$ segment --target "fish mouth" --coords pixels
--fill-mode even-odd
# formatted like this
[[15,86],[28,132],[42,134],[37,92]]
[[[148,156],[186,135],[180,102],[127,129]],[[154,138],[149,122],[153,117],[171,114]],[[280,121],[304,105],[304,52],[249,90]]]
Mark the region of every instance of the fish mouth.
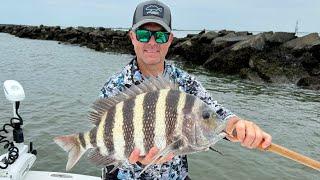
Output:
[[[199,124],[198,127],[195,123],[194,128],[194,134],[195,142],[194,146],[196,146],[196,149],[202,149],[205,147],[207,148],[213,145],[219,141],[227,136],[227,134],[224,129],[225,129],[225,124],[222,124],[218,126],[217,127],[212,133],[208,134],[208,136],[205,136],[201,130]],[[206,140],[201,140],[201,138],[202,137]]]

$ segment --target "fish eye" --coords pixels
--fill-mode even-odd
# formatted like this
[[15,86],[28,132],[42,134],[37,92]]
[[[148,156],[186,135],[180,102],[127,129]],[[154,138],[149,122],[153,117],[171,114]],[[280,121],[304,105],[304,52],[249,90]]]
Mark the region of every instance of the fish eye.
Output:
[[207,119],[210,118],[210,113],[207,111],[203,111],[202,115],[203,119]]

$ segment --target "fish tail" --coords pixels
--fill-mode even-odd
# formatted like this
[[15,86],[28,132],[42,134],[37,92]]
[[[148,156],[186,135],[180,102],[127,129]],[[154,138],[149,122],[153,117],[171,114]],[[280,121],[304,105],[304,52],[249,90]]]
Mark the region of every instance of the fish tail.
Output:
[[54,142],[60,146],[63,150],[69,153],[68,156],[68,161],[66,167],[66,171],[69,171],[78,161],[84,153],[85,153],[86,149],[82,148],[79,141],[79,135],[77,134],[73,134],[71,135],[59,136],[54,138]]

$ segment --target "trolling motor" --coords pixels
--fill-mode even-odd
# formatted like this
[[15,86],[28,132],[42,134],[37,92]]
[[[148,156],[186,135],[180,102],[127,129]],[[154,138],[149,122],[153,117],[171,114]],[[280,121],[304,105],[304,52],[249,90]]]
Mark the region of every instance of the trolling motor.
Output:
[[[25,98],[25,94],[23,88],[20,83],[14,80],[8,80],[4,82],[4,92],[6,97],[9,101],[13,103],[13,118],[11,118],[10,123],[3,125],[3,127],[0,131],[0,143],[5,143],[4,148],[8,149],[8,153],[4,154],[0,156],[0,180],[19,180],[23,179],[34,163],[36,159],[36,150],[34,150],[32,146],[32,141],[29,146],[24,144],[24,137],[22,127],[23,121],[18,111],[19,110],[20,102]],[[9,127],[13,128],[13,142],[8,141],[2,133],[8,133],[8,129]]]

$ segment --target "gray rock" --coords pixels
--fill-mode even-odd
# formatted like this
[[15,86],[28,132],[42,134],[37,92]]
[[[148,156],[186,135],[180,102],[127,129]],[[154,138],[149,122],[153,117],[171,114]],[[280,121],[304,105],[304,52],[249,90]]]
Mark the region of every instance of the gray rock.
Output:
[[115,36],[127,37],[128,33],[128,31],[125,31],[117,30],[112,32],[116,33],[115,34]]
[[218,37],[218,33],[213,31],[208,31],[210,32],[207,32],[203,34],[202,33],[199,39],[200,42],[206,43],[210,43],[214,38]]
[[264,81],[272,83],[296,83],[298,79],[302,77],[308,75],[308,72],[304,70],[304,69],[298,59],[296,59],[292,56],[289,60],[284,54],[281,58],[281,55],[277,54],[278,55],[270,55],[272,54],[266,55],[261,54],[259,55],[255,55],[251,57],[249,61],[249,65],[250,69],[254,70]]
[[295,50],[304,49],[309,49],[316,45],[320,45],[320,38],[318,34],[319,33],[311,33],[311,34],[291,40],[283,44],[283,48],[284,47]]
[[224,36],[230,33],[235,33],[235,31],[223,30],[221,30],[218,32],[219,36]]
[[211,44],[216,45],[220,45],[226,43],[236,43],[240,41],[244,41],[247,40],[253,36],[249,36],[245,35],[246,36],[238,36],[228,37],[224,36],[222,37],[218,37],[211,42]]
[[179,43],[175,46],[174,47],[176,50],[178,48],[184,50],[185,51],[189,49],[192,45],[192,43],[190,39],[187,40],[183,42]]
[[279,32],[275,32],[274,34],[267,38],[266,37],[266,41],[274,43],[284,43],[293,39],[296,38],[295,33]]
[[98,30],[95,30],[89,33],[90,36],[99,37],[104,37],[104,33],[103,32]]
[[198,41],[201,36],[201,34],[197,34],[193,36],[190,38],[192,41]]
[[247,31],[241,31],[234,33],[238,36],[243,36],[252,35],[252,33],[250,33]]
[[320,76],[320,67],[319,66],[312,69],[310,74],[312,75],[316,75]]
[[248,62],[253,52],[253,50],[249,49],[245,49],[241,51],[233,51],[229,48],[226,48],[216,53],[212,54],[203,65],[203,67],[212,71],[214,71],[229,74],[238,74],[242,68],[244,68],[248,67]]
[[265,43],[267,37],[271,35],[271,33],[267,32],[265,33],[259,33],[261,34],[251,36],[249,39],[242,41],[241,41],[237,43],[232,46],[231,50],[236,51],[246,48],[250,48],[258,50],[263,50],[265,46],[266,41]]
[[264,81],[258,74],[258,73],[248,68],[243,68],[241,69],[239,74],[241,78],[246,79],[248,79],[254,82],[259,83],[263,83]]
[[93,31],[96,29],[92,27],[87,27],[79,26],[76,28],[80,31],[85,32],[83,33],[88,33]]
[[75,37],[73,38],[68,40],[69,43],[72,44],[76,44],[78,41],[77,37]]
[[188,34],[187,33],[186,38],[191,38],[199,34]]
[[309,77],[304,77],[300,79],[297,83],[297,86],[303,87],[304,88],[316,90],[320,90],[320,76],[307,76]]

